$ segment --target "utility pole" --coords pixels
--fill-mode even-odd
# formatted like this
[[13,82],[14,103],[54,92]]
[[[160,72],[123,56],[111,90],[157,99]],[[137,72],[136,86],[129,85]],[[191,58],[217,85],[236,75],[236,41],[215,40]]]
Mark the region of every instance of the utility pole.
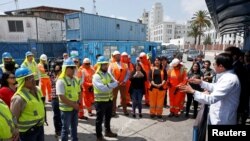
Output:
[[93,0],[93,14],[98,15],[97,11],[96,10],[96,0]]
[[19,7],[18,0],[13,0],[15,1],[16,9],[17,10],[19,10]]

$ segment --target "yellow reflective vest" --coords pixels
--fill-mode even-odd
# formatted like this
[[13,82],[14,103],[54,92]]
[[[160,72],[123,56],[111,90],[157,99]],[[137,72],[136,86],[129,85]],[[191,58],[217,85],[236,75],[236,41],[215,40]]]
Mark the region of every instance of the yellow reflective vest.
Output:
[[14,132],[15,126],[13,120],[12,115],[10,111],[8,106],[0,99],[0,140],[7,140],[12,138],[12,133]]
[[[76,103],[78,102],[79,98],[80,87],[80,83],[78,79],[74,77],[73,80],[73,81],[68,80],[69,78],[64,77],[61,79],[59,79],[63,81],[65,90],[65,97],[71,101],[75,102]],[[61,101],[60,97],[59,100],[59,109],[62,111],[72,111],[73,109],[73,107],[69,106]]]
[[[113,99],[113,95],[112,90],[111,90],[107,92],[103,92],[94,86],[93,85],[94,91],[95,101],[98,102],[107,102]],[[109,84],[112,80],[112,79],[109,73],[108,72],[106,76],[103,75],[99,72],[96,74],[99,75],[101,78],[102,83],[105,85]]]
[[42,94],[40,90],[38,88],[37,98],[34,96],[27,90],[22,89],[22,90],[15,93],[20,96],[21,96],[26,103],[26,105],[20,116],[18,120],[18,124],[19,132],[25,132],[31,128],[35,126],[43,126],[44,122],[45,114],[44,104],[41,98],[42,98]]

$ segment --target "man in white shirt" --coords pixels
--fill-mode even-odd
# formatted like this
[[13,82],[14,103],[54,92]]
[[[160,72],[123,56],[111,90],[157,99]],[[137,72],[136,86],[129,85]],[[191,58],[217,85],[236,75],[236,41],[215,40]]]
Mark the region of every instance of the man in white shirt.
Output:
[[216,81],[217,82],[212,84],[198,79],[191,78],[188,83],[200,84],[202,88],[206,89],[209,93],[205,92],[201,92],[193,90],[189,85],[181,86],[179,88],[181,91],[194,94],[194,99],[201,103],[210,105],[209,118],[209,124],[214,125],[235,125],[237,122],[237,110],[239,103],[239,99],[241,88],[240,83],[238,77],[234,74],[233,69],[233,65],[232,67],[233,62],[232,58],[229,54],[225,53],[220,53],[215,59],[214,67],[217,74]]

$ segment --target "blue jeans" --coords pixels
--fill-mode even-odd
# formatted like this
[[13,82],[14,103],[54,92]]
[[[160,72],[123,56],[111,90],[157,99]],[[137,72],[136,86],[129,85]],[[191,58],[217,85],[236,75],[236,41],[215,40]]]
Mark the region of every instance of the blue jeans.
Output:
[[142,94],[143,90],[139,89],[133,89],[132,92],[131,96],[132,98],[132,105],[133,113],[135,113],[135,110],[137,106],[139,110],[139,113],[141,113],[142,109],[142,104],[143,92]]
[[19,141],[44,141],[44,126],[40,126],[32,128],[30,130],[24,133],[20,133]]
[[61,133],[62,125],[61,119],[61,115],[59,107],[59,102],[58,98],[52,98],[52,103],[51,101],[52,106],[53,114],[54,112],[53,119],[55,131],[55,133]]
[[68,141],[69,127],[71,128],[71,132],[69,133],[71,133],[72,141],[78,141],[77,133],[78,119],[78,111],[74,110],[72,111],[61,111],[62,128],[61,137],[61,141]]

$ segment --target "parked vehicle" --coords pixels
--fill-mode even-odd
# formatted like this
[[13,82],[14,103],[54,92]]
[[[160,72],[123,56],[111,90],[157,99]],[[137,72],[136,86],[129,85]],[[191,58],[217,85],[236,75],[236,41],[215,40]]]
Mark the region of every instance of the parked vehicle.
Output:
[[176,57],[180,59],[182,59],[183,55],[183,53],[178,50],[180,49],[174,48],[170,48],[172,49],[162,50],[162,52],[161,56],[163,56],[167,57],[169,63]]
[[197,58],[197,56],[201,55],[199,54],[201,53],[197,50],[189,50],[187,54],[187,61],[192,61]]

